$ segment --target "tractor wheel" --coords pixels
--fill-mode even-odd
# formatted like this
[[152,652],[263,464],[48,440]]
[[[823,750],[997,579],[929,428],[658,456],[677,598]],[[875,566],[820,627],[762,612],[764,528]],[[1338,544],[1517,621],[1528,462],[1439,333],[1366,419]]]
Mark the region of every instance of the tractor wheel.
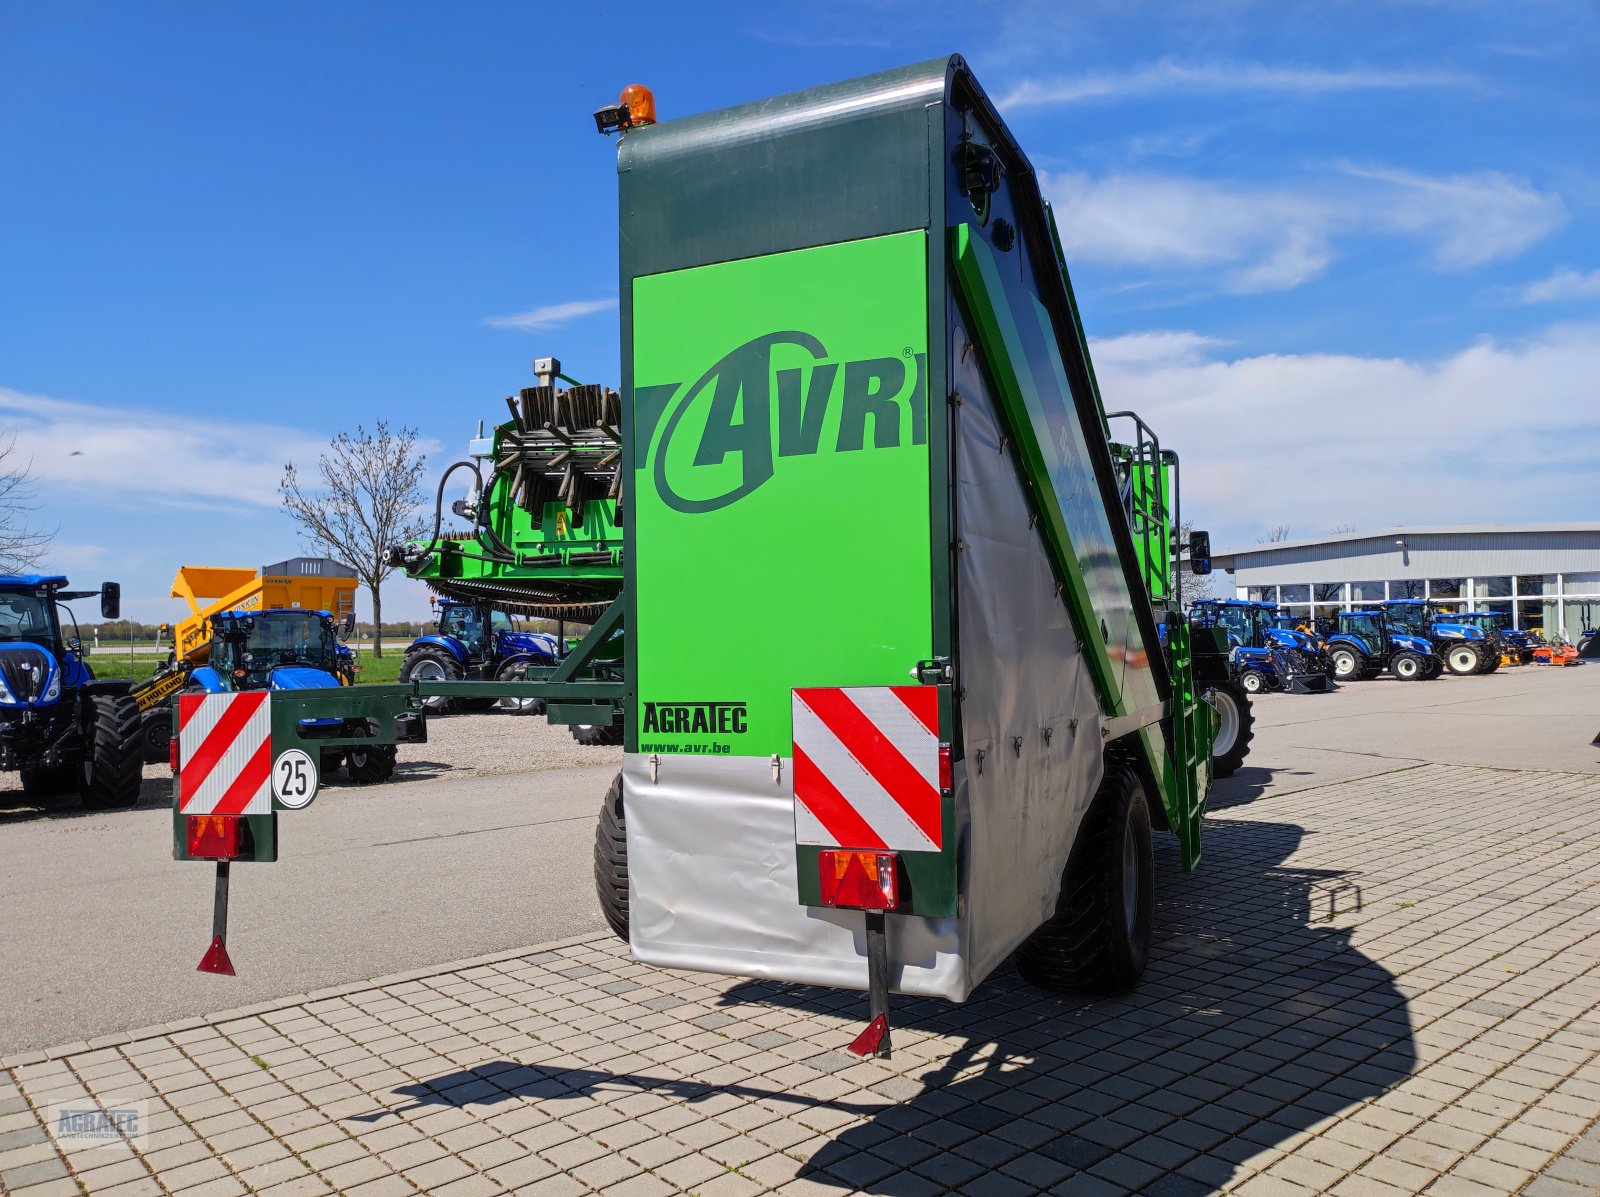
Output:
[[1330,652],[1334,680],[1341,682],[1361,679],[1366,675],[1368,667],[1367,657],[1360,650],[1343,645],[1336,645]]
[[604,797],[596,828],[594,851],[594,873],[597,895],[602,914],[613,932],[626,943],[629,938],[629,891],[622,775],[619,771]]
[[1476,644],[1466,642],[1451,644],[1444,656],[1444,663],[1451,673],[1460,676],[1464,676],[1482,671],[1485,661],[1485,655]]
[[82,806],[91,809],[106,809],[131,806],[137,803],[142,776],[143,736],[140,713],[134,700],[127,695],[101,694],[88,697],[93,718],[91,743],[85,747],[78,788]]
[[1247,694],[1254,695],[1265,692],[1271,687],[1266,674],[1257,670],[1245,670],[1240,675],[1238,680],[1240,686]]
[[320,780],[324,782],[335,775],[344,764],[344,750],[335,748],[324,748],[318,752],[318,768]]
[[623,729],[620,721],[605,725],[571,725],[571,735],[578,744],[588,746],[610,746],[623,744]]
[[1393,676],[1399,680],[1426,680],[1426,664],[1424,658],[1415,652],[1401,651],[1392,656],[1389,663],[1389,670]]
[[1212,749],[1213,777],[1222,778],[1232,776],[1242,764],[1248,753],[1253,734],[1253,709],[1248,695],[1235,683],[1220,683],[1209,687],[1200,695],[1217,713],[1219,725]]
[[[464,675],[459,663],[450,653],[436,647],[426,646],[421,648],[408,651],[399,673],[399,681],[406,684],[413,680],[428,681],[449,681],[460,680]],[[450,698],[442,696],[429,696],[422,699],[422,708],[429,714],[440,715],[449,714],[454,704]]]
[[[546,665],[554,663],[548,659],[525,655],[508,658],[500,666],[495,674],[496,680],[521,681],[530,665]],[[546,705],[544,698],[505,697],[498,700],[500,709],[516,715],[538,715],[544,713]]]
[[1108,761],[1105,776],[1075,841],[1065,868],[1055,915],[1021,944],[1016,954],[1017,971],[1030,983],[1051,988],[1120,993],[1135,985],[1149,957],[1154,899],[1154,867],[1149,810],[1142,786],[1132,768]]
[[24,768],[20,770],[21,785],[25,795],[32,800],[57,797],[74,789],[77,783],[78,767],[70,764]]
[[1431,680],[1441,676],[1445,669],[1445,664],[1443,660],[1437,657],[1430,657],[1424,663],[1424,680]]
[[351,748],[346,751],[345,762],[347,776],[352,783],[360,785],[379,783],[389,780],[395,770],[397,750],[394,745],[385,744],[358,748]]
[[167,764],[170,760],[169,750],[171,737],[171,713],[169,708],[162,707],[146,712],[142,718],[142,743],[143,761],[147,764]]

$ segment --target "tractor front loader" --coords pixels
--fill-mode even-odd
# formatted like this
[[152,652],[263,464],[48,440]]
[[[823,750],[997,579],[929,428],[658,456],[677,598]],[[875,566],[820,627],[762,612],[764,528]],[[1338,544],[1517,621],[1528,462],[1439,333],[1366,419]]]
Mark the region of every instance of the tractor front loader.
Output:
[[[1116,992],[1136,983],[1151,955],[1155,829],[1176,835],[1184,868],[1196,867],[1214,759],[1236,769],[1249,743],[1249,699],[1231,683],[1211,632],[1193,633],[1182,615],[1177,455],[1132,413],[1105,413],[1051,212],[1032,166],[962,59],[952,57],[728,110],[659,124],[644,88],[596,114],[601,131],[619,132],[621,390],[575,384],[546,358],[540,383],[510,398],[510,417],[440,480],[434,534],[396,557],[446,595],[591,627],[575,650],[514,680],[413,680],[413,695],[543,697],[553,722],[616,727],[624,765],[604,797],[594,853],[600,902],[611,925],[643,963],[866,990],[869,1022],[852,1049],[887,1056],[892,993],[963,999],[1011,954],[1036,983]],[[445,482],[470,476],[463,534],[442,528]],[[1197,572],[1209,569],[1208,537],[1195,533],[1187,547]],[[714,621],[717,652],[690,632]],[[178,832],[190,831],[180,786]]]

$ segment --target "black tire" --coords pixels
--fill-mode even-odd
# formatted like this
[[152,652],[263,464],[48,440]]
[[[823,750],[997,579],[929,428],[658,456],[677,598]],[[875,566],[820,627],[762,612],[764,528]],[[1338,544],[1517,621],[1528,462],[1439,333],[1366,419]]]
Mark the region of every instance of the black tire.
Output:
[[169,707],[163,706],[146,712],[142,717],[142,750],[144,764],[166,764],[170,763],[171,712]]
[[1432,680],[1442,675],[1445,670],[1445,664],[1442,659],[1435,657],[1429,657],[1425,663],[1424,680]]
[[345,766],[347,777],[353,784],[362,785],[379,783],[389,780],[395,770],[397,757],[396,745],[382,744],[368,747],[353,747],[345,751]]
[[[523,679],[530,665],[548,665],[553,663],[550,659],[526,654],[509,658],[498,667],[495,676],[496,680],[518,681]],[[543,698],[526,698],[507,697],[497,700],[500,708],[513,715],[539,715],[545,713],[546,703]]]
[[571,735],[578,744],[588,746],[608,746],[621,745],[623,741],[623,729],[620,721],[607,725],[571,725]]
[[1482,648],[1473,642],[1461,641],[1451,643],[1445,651],[1443,664],[1453,675],[1462,676],[1483,672],[1485,664],[1485,654]]
[[1224,778],[1233,775],[1242,764],[1249,751],[1250,742],[1253,738],[1253,708],[1249,697],[1236,683],[1215,683],[1203,691],[1201,697],[1217,710],[1220,724],[1213,746],[1212,764],[1213,778]]
[[1392,676],[1401,681],[1427,680],[1427,672],[1426,661],[1420,654],[1408,651],[1399,651],[1390,657],[1388,668]]
[[335,748],[324,748],[319,750],[318,757],[319,782],[325,782],[332,777],[344,766],[344,750]]
[[89,729],[92,739],[84,752],[78,785],[81,804],[87,809],[108,809],[131,806],[137,803],[142,778],[143,744],[142,720],[135,701],[128,695],[101,694],[88,696],[92,721]]
[[[452,654],[432,645],[408,650],[399,673],[399,682],[409,684],[418,673],[425,679],[454,681],[462,679],[464,675],[461,666]],[[454,701],[448,697],[433,696],[422,699],[423,709],[430,715],[442,715],[450,713],[454,706]]]
[[1246,669],[1239,674],[1238,685],[1249,695],[1253,695],[1265,692],[1271,688],[1270,682],[1266,674],[1260,670]]
[[596,827],[594,851],[594,873],[597,895],[602,914],[613,933],[625,942],[629,940],[629,897],[625,819],[621,773],[618,772],[604,798]]
[[1368,675],[1368,657],[1360,650],[1340,643],[1329,650],[1333,679],[1340,682],[1362,679]]
[[1105,775],[1066,863],[1055,915],[1024,942],[1015,953],[1018,970],[1027,982],[1049,988],[1114,994],[1135,986],[1148,961],[1154,905],[1154,867],[1149,808],[1138,776],[1127,766],[1108,762]]
[[72,791],[77,785],[79,773],[78,767],[69,763],[52,766],[25,767],[20,770],[20,780],[24,794],[31,799],[54,798]]

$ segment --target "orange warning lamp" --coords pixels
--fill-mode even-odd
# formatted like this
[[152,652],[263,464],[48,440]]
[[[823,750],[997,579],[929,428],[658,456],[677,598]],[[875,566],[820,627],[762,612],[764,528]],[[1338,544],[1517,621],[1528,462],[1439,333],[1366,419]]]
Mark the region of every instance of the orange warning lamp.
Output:
[[654,96],[650,89],[640,84],[629,84],[623,88],[617,104],[603,107],[595,111],[594,116],[598,131],[603,134],[625,131],[630,128],[651,125],[657,121]]

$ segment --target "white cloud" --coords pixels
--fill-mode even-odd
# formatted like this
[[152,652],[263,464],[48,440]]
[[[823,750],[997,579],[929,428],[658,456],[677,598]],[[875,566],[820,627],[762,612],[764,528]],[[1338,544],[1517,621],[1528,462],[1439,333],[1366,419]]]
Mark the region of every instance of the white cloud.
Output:
[[1592,270],[1585,274],[1571,269],[1559,271],[1544,279],[1528,284],[1521,292],[1520,298],[1523,303],[1536,303],[1600,298],[1600,269]]
[[574,301],[544,306],[523,312],[508,315],[487,317],[484,322],[491,327],[529,331],[540,331],[553,328],[581,317],[616,308],[617,299],[596,300]]
[[1435,267],[1447,270],[1464,269],[1517,254],[1561,226],[1567,216],[1561,198],[1496,172],[1440,177],[1343,164],[1314,182],[1295,187],[1202,179],[1179,175],[1129,173],[1095,177],[1082,174],[1044,174],[1040,183],[1053,200],[1070,258],[1152,269],[1208,272],[1208,280],[1226,290],[1250,294],[1290,289],[1321,275],[1336,256],[1340,242],[1361,235],[1405,236],[1428,242]]
[[0,387],[0,423],[14,429],[21,458],[30,459],[44,496],[58,503],[75,495],[85,502],[141,496],[170,504],[203,507],[278,506],[277,486],[285,461],[313,462],[328,444],[301,430],[272,425],[228,422],[62,400]]
[[1343,69],[1284,66],[1253,62],[1183,62],[1166,59],[1125,72],[1064,75],[1043,79],[1023,79],[997,102],[1001,108],[1020,108],[1176,94],[1217,94],[1250,92],[1280,95],[1323,95],[1356,91],[1463,87],[1476,85],[1474,77],[1450,70],[1413,68],[1387,69],[1359,66]]
[[1091,347],[1107,406],[1137,410],[1184,460],[1185,512],[1213,531],[1221,548],[1251,542],[1267,527],[1287,522],[1298,532],[1315,536],[1338,524],[1369,528],[1400,524],[1540,521],[1584,518],[1600,506],[1600,476],[1592,467],[1600,452],[1600,415],[1594,404],[1594,379],[1600,378],[1599,323],[1556,326],[1525,343],[1486,340],[1434,361],[1333,354],[1260,355],[1228,359],[1209,339],[1181,333],[1137,334],[1095,342]]

